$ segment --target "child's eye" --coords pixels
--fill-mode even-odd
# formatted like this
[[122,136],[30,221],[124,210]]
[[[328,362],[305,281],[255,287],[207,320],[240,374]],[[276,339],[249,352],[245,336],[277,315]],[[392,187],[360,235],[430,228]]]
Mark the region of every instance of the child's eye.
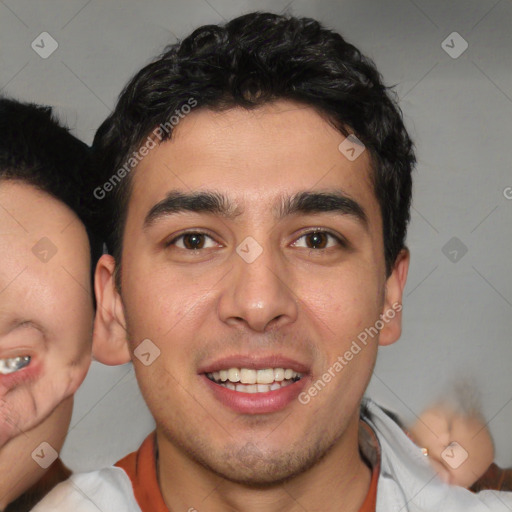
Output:
[[16,372],[29,365],[31,360],[31,356],[19,356],[11,358],[0,359],[0,374],[7,375]]
[[[179,248],[187,250],[196,250],[214,247],[219,244],[214,241],[212,237],[204,233],[198,232],[189,232],[180,235],[172,240],[166,244],[167,247],[173,245]],[[210,245],[206,245],[208,244],[207,240],[210,240]]]
[[[329,248],[336,245],[341,246],[345,246],[346,244],[341,238],[327,231],[317,230],[305,233],[296,240],[293,245],[297,247],[304,247],[310,249],[324,249]],[[303,239],[305,241],[302,245],[299,241]],[[329,246],[329,241],[332,243]]]

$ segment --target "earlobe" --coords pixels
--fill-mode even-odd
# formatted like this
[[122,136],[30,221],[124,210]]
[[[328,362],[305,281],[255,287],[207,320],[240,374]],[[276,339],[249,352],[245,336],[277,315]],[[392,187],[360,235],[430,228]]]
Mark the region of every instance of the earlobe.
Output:
[[95,291],[97,303],[97,308],[94,325],[93,342],[93,356],[95,360],[107,365],[117,365],[124,364],[130,361],[130,357],[123,306],[121,298],[115,286],[114,281],[115,259],[109,255],[102,255],[98,262],[95,273]]
[[410,259],[410,254],[407,248],[403,248],[400,252],[396,259],[391,275],[388,278],[386,284],[386,293],[382,315],[384,326],[380,333],[379,340],[379,345],[389,345],[395,342],[400,338],[402,322],[402,299],[407,277]]

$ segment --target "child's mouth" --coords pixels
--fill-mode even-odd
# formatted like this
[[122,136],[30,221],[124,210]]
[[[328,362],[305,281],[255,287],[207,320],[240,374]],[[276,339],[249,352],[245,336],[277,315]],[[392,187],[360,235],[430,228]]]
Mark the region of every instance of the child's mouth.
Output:
[[16,372],[29,365],[31,360],[31,356],[24,355],[26,356],[16,356],[16,357],[0,359],[0,374],[7,375]]

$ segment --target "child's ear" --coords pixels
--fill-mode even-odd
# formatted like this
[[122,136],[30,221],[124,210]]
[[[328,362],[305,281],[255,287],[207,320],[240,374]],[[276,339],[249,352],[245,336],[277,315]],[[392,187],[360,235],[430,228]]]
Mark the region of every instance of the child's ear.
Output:
[[94,323],[93,344],[93,356],[95,360],[107,365],[120,365],[130,361],[124,311],[121,297],[115,285],[115,259],[111,256],[106,254],[101,256],[96,267],[94,284],[97,303],[97,309]]
[[386,282],[386,288],[384,306],[382,313],[384,326],[380,332],[379,341],[379,345],[389,345],[395,342],[400,338],[402,327],[402,297],[406,282],[410,259],[410,254],[408,249],[404,248],[400,252],[396,259],[391,273]]

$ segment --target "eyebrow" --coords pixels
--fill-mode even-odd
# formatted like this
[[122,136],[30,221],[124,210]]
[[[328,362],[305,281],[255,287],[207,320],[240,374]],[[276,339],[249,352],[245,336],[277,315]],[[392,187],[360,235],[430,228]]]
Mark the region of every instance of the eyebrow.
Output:
[[276,216],[279,220],[287,216],[299,214],[308,214],[331,213],[344,216],[350,216],[357,220],[366,228],[368,227],[368,217],[363,207],[356,201],[341,191],[325,192],[301,192],[290,197],[283,197],[279,206],[276,210]]
[[[363,207],[356,201],[340,191],[320,192],[303,191],[293,195],[278,198],[277,202],[273,210],[276,219],[281,220],[286,217],[294,215],[305,214],[333,213],[339,215],[352,217],[361,223],[366,229],[368,225],[368,217]],[[243,209],[231,203],[225,195],[211,191],[204,191],[193,193],[189,193],[173,190],[168,193],[166,197],[151,208],[144,220],[144,229],[148,228],[162,218],[175,214],[187,212],[213,214],[231,220],[243,214]]]
[[173,190],[161,201],[154,205],[147,214],[144,221],[144,228],[148,228],[158,220],[169,215],[187,212],[215,214],[228,219],[234,219],[242,213],[242,210],[230,203],[226,196],[219,193],[207,191],[194,193],[184,193],[179,191]]

